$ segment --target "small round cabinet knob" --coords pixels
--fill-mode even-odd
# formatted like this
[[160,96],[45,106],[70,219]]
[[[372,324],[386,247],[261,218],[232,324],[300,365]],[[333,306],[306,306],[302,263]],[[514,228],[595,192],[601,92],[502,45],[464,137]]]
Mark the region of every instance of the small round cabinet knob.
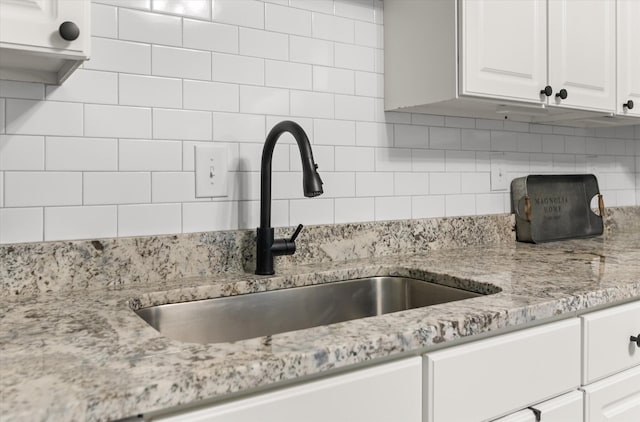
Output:
[[552,95],[553,94],[553,90],[551,86],[547,85],[544,89],[540,91],[540,94],[543,94],[548,97]]
[[623,103],[623,108],[626,108],[630,110],[634,108],[634,102],[631,100],[629,100],[625,103]]
[[59,33],[61,37],[65,40],[70,41],[76,40],[80,33],[78,26],[74,23],[70,21],[65,21],[60,25],[59,29]]
[[640,333],[636,336],[631,336],[630,338],[630,342],[635,342],[638,348],[639,347],[640,349]]
[[568,97],[568,93],[566,89],[562,89],[555,95],[557,99],[558,98],[559,98],[563,100],[567,98]]

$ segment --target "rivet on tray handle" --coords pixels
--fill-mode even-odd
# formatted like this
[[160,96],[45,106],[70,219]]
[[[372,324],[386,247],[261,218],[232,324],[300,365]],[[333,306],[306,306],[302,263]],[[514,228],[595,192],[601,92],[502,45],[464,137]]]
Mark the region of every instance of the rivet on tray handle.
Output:
[[604,218],[604,214],[605,212],[603,196],[602,194],[598,194],[598,204],[599,212],[601,217]]
[[532,211],[531,206],[531,202],[529,197],[528,195],[524,197],[525,203],[525,208],[524,210],[526,218],[527,221],[531,221],[531,215]]

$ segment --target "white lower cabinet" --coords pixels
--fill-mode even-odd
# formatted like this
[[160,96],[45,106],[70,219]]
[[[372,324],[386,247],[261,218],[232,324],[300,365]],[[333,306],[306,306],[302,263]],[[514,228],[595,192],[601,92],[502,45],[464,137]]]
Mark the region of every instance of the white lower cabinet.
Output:
[[493,422],[537,422],[538,418],[540,422],[583,422],[583,394],[578,391],[573,391],[563,395],[531,406],[527,408],[499,419],[494,420]]
[[307,422],[421,422],[421,357],[414,357],[320,380],[296,386],[198,410],[154,418],[151,420],[167,422]]
[[640,365],[633,368],[591,384],[583,388],[585,396],[585,418],[584,422],[636,422],[640,421]]
[[423,418],[425,422],[478,422],[491,420],[578,388],[580,384],[580,322],[576,317],[568,320],[549,324],[438,351],[425,355],[423,364],[425,396],[423,402]]

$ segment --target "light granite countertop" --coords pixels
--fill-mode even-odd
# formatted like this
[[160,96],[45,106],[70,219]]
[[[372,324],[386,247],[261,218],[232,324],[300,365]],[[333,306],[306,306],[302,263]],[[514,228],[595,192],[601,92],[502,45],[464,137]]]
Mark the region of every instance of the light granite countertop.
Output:
[[[572,315],[590,308],[640,298],[640,236],[636,233],[535,245],[515,243],[494,246],[435,250],[419,254],[390,256],[286,267],[274,277],[260,277],[238,271],[215,276],[67,291],[31,296],[4,297],[0,306],[0,414],[2,420],[76,420],[105,421],[193,402],[377,359],[422,352],[435,345],[478,334],[502,330],[540,320]],[[132,308],[320,283],[378,275],[400,275],[428,279],[448,285],[495,294],[466,300],[232,343],[202,345],[174,341],[160,335],[133,312]]]

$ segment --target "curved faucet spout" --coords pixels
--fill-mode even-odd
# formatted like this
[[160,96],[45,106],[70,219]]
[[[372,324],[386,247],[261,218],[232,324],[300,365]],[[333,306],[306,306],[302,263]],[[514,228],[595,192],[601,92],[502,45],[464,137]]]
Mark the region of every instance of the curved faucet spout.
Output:
[[323,192],[322,185],[323,183],[316,170],[318,166],[314,161],[310,143],[306,134],[300,125],[292,121],[282,121],[272,128],[266,139],[262,154],[261,171],[261,194],[260,227],[271,227],[271,184],[272,162],[273,151],[278,140],[283,133],[287,132],[292,134],[296,141],[300,152],[303,174],[303,189],[305,197],[313,197],[321,195]]
[[291,239],[274,239],[274,231],[271,225],[271,180],[273,152],[277,141],[282,134],[286,132],[293,134],[299,148],[303,172],[303,184],[304,196],[313,197],[323,194],[322,181],[316,170],[317,166],[314,161],[310,144],[305,132],[297,123],[290,121],[283,121],[274,126],[267,136],[263,150],[261,168],[260,226],[257,230],[256,274],[265,275],[274,274],[273,262],[276,255],[289,255],[295,252],[295,239],[303,226],[300,225]]

